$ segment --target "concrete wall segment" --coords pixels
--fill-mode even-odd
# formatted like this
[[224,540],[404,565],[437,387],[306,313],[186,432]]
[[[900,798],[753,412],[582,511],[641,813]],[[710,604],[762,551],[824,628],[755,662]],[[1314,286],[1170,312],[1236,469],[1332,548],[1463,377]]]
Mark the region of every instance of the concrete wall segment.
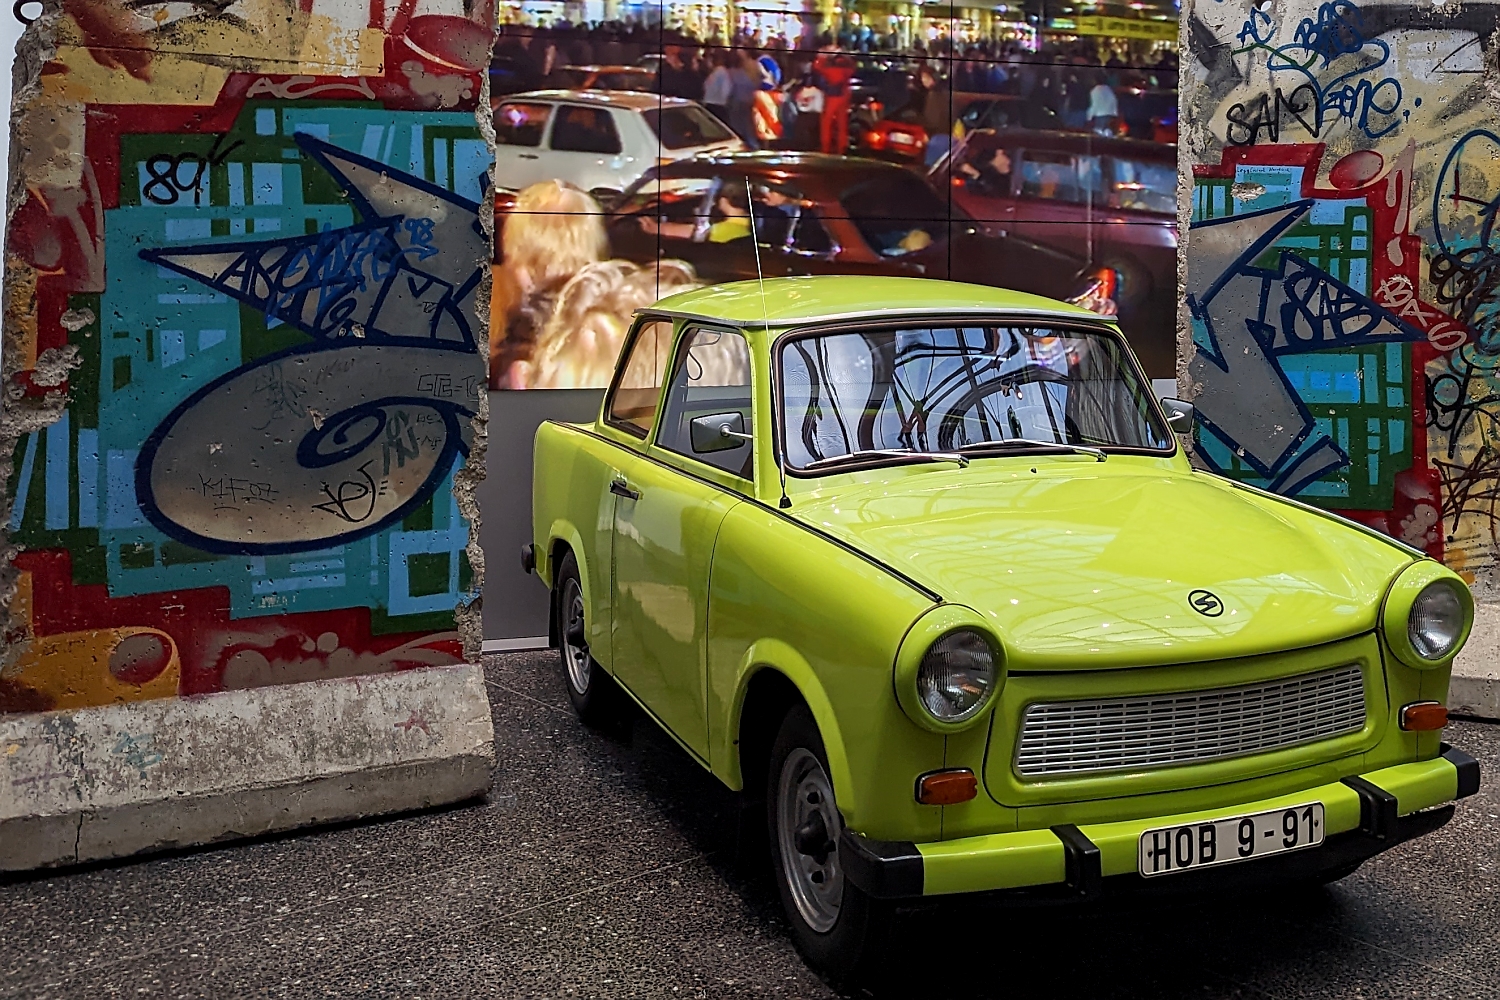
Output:
[[[63,0],[29,28],[17,51],[4,293],[4,381],[0,420],[0,608],[5,616],[0,664],[0,718],[8,725],[61,726],[59,711],[243,690],[313,682],[397,672],[425,673],[478,658],[481,571],[473,484],[484,473],[485,369],[493,214],[486,210],[492,158],[485,93],[492,10],[455,1],[384,4],[360,0],[241,0],[228,6],[170,5],[150,11],[111,0]],[[265,721],[265,753],[288,738],[289,717]],[[134,791],[148,802],[177,792],[145,782]],[[460,692],[487,705],[482,685]]]
[[1210,468],[1338,511],[1428,551],[1471,579],[1480,601],[1500,601],[1497,585],[1497,396],[1500,349],[1500,245],[1489,221],[1500,198],[1500,141],[1495,138],[1499,5],[1488,3],[1224,2],[1198,0],[1183,9],[1182,179],[1189,196],[1182,261],[1187,285],[1179,337],[1183,377],[1199,406],[1196,454]]

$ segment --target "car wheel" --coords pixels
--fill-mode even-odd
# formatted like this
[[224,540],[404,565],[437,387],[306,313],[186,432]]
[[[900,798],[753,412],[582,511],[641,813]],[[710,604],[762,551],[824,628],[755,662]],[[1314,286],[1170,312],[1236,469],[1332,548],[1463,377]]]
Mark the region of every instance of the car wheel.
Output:
[[774,875],[795,942],[811,965],[839,979],[864,979],[876,970],[895,913],[889,904],[872,898],[845,879],[838,855],[838,839],[843,827],[820,734],[807,707],[799,705],[787,713],[774,743],[769,764],[766,806]]
[[599,725],[613,720],[618,713],[618,699],[613,680],[592,657],[587,640],[586,611],[576,559],[570,551],[558,566],[554,592],[554,613],[557,617],[560,659],[569,699],[581,720],[590,725]]

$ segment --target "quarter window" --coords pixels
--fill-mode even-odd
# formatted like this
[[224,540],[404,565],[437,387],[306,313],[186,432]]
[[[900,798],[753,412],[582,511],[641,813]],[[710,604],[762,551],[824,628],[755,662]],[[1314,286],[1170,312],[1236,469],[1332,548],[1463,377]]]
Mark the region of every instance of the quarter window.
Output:
[[554,125],[550,144],[553,151],[571,151],[605,155],[614,155],[621,152],[621,142],[611,114],[605,109],[573,106],[560,107],[557,120]]
[[618,368],[614,384],[610,390],[607,417],[609,422],[641,437],[646,437],[654,426],[664,372],[671,345],[672,331],[670,322],[663,320],[647,320],[641,324],[632,340],[623,364]]
[[749,351],[742,335],[727,331],[696,329],[683,338],[674,363],[657,440],[659,446],[744,479],[752,478],[753,448],[748,440],[722,435],[719,428],[727,425],[735,433],[751,433],[753,426]]

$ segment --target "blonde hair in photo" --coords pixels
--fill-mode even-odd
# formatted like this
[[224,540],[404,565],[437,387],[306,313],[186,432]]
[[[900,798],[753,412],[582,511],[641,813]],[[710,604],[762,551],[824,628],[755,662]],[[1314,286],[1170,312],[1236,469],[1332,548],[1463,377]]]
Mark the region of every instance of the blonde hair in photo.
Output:
[[696,287],[699,283],[690,265],[680,260],[661,260],[657,265],[643,267],[624,260],[608,260],[586,266],[562,290],[553,313],[540,333],[525,382],[527,388],[600,388],[608,385],[634,313],[668,294]]
[[504,265],[517,273],[523,272],[533,287],[545,287],[574,275],[588,265],[604,259],[609,252],[602,208],[590,195],[566,182],[552,180],[530,185],[519,192],[514,206],[506,217],[501,242]]

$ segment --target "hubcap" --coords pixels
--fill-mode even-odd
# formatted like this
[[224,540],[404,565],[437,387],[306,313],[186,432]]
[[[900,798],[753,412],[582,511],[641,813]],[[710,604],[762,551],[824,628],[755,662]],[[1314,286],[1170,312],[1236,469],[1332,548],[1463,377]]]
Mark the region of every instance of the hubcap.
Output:
[[837,854],[837,838],[841,823],[835,804],[831,783],[817,758],[808,750],[799,747],[789,755],[782,768],[778,784],[777,833],[784,875],[799,913],[803,919],[815,932],[827,933],[837,921],[842,899],[843,877]]
[[586,695],[589,689],[591,668],[589,651],[585,640],[584,617],[584,605],[579,582],[570,578],[564,583],[561,605],[563,623],[561,643],[569,684],[579,696]]

